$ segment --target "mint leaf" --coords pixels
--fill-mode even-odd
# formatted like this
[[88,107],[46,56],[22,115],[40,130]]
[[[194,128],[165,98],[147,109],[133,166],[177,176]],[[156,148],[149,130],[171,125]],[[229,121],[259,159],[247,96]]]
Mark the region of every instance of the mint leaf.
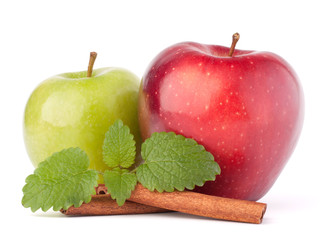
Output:
[[215,176],[221,172],[219,166],[214,160],[214,158],[211,153],[207,152],[204,147],[192,139],[170,132],[168,133],[163,132],[159,133],[155,133],[142,144],[141,155],[145,162],[136,169],[137,179],[142,185],[152,191],[156,190],[160,192],[165,191],[172,192],[175,188],[182,192],[185,188],[190,189],[194,189],[195,185],[202,186],[207,180],[215,180]]
[[136,151],[135,142],[128,126],[125,126],[121,120],[117,120],[109,129],[109,131],[105,134],[105,138],[103,146],[103,160],[108,166],[112,168],[122,166],[120,167],[126,168],[130,167],[134,163],[135,159]]
[[134,189],[137,183],[137,179],[135,173],[131,173],[126,169],[115,168],[112,170],[106,170],[104,173],[104,181],[109,193],[111,194],[112,199],[116,199],[118,205],[121,206],[125,203],[126,199],[128,199],[131,195],[131,193]]
[[40,208],[44,211],[48,210],[52,207],[55,212],[62,208],[66,210],[71,206],[79,207],[84,202],[90,202],[92,194],[96,194],[94,188],[97,184],[98,173],[94,170],[88,170],[89,164],[89,159],[85,152],[78,148],[68,148],[54,154],[39,164],[38,168],[34,170],[34,174],[30,175],[26,178],[26,184],[23,188],[24,195],[22,199],[23,206],[27,208],[30,207],[33,212],[34,212]]

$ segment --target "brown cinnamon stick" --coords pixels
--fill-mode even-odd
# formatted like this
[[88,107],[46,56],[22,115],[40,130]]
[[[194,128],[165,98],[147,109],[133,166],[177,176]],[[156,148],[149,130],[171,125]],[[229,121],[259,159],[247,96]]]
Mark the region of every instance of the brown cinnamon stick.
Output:
[[95,188],[96,190],[96,195],[93,195],[91,200],[88,204],[83,203],[80,207],[76,208],[75,207],[71,207],[66,210],[61,210],[62,213],[66,215],[88,216],[95,215],[112,215],[135,214],[153,213],[164,212],[168,212],[171,210],[168,210],[138,203],[126,201],[123,206],[118,206],[115,200],[111,199],[107,192],[107,188],[103,184],[99,184],[99,186]]
[[255,223],[260,224],[266,209],[266,204],[252,201],[241,200],[226,198],[212,196],[188,191],[181,192],[177,191],[169,193],[167,192],[160,193],[155,191],[151,192],[140,184],[138,184],[132,194],[129,200],[135,202],[143,204],[185,213],[219,219],[242,222]]
[[83,203],[80,207],[76,208],[75,207],[71,207],[66,210],[62,210],[60,211],[66,215],[85,216],[102,215],[114,215],[137,214],[153,213],[164,212],[168,212],[169,210],[159,208],[127,201],[125,202],[123,206],[118,206],[115,200],[112,200],[109,195],[93,195],[91,202],[87,203],[88,204]]

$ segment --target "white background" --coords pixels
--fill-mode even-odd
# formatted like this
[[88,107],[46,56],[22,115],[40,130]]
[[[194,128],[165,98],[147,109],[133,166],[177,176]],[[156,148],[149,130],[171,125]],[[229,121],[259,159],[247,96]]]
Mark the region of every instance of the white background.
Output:
[[[0,6],[0,105],[0,145],[1,149],[0,194],[1,208],[0,212],[1,222],[0,239],[16,239],[16,237],[26,237],[36,239],[67,239],[71,238],[90,239],[95,237],[121,239],[262,239],[309,237],[313,239],[326,239],[326,179],[326,132],[327,77],[325,73],[327,66],[326,55],[327,37],[326,24],[327,20],[324,1],[205,1],[168,1],[54,1],[1,1]],[[39,83],[50,76],[64,72],[86,70],[90,51],[98,51],[98,57],[94,67],[118,66],[129,69],[140,77],[151,60],[158,52],[172,44],[182,41],[192,41],[229,46],[232,34],[237,31],[242,35],[237,48],[251,50],[261,50],[274,52],[286,59],[294,68],[300,77],[305,92],[306,108],[305,122],[302,134],[296,149],[286,167],[273,187],[260,201],[269,204],[262,225],[237,223],[207,219],[178,213],[123,216],[81,217],[67,217],[55,212],[41,212],[33,213],[21,206],[22,190],[26,176],[32,173],[34,169],[27,156],[24,145],[22,133],[22,124],[24,108],[30,94]]]

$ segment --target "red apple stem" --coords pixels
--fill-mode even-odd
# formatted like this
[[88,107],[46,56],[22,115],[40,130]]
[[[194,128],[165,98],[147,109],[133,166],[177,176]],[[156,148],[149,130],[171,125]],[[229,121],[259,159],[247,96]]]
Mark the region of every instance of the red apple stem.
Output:
[[90,56],[88,68],[87,75],[87,77],[91,77],[92,76],[93,66],[97,56],[97,53],[95,52],[90,52]]
[[236,44],[240,38],[240,34],[238,33],[234,33],[232,37],[232,42],[228,56],[231,57],[232,57],[233,54],[235,49]]

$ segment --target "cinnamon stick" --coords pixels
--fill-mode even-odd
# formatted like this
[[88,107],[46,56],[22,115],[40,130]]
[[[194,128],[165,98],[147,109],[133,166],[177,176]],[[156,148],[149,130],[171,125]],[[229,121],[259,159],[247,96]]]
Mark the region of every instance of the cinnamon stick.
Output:
[[80,207],[74,208],[76,207],[71,207],[66,210],[60,210],[63,214],[68,215],[84,216],[103,215],[112,215],[135,214],[155,213],[162,212],[169,212],[170,210],[160,208],[141,204],[133,202],[126,201],[123,206],[118,206],[115,200],[111,199],[109,194],[107,194],[107,188],[103,184],[99,184],[99,186],[95,188],[96,190],[96,195],[93,195],[91,200],[88,204],[83,203]]
[[160,193],[155,191],[151,192],[140,184],[138,184],[132,194],[129,200],[135,202],[143,204],[185,213],[218,219],[251,223],[261,223],[264,214],[266,210],[266,204],[252,201],[240,200],[213,196],[187,191],[180,192],[176,191],[170,193],[166,192]]
[[66,210],[61,210],[62,213],[66,215],[84,216],[105,215],[113,215],[142,214],[149,213],[168,212],[169,210],[159,208],[127,201],[125,202],[123,206],[118,206],[115,200],[113,200],[107,195],[93,195],[91,202],[87,203],[88,204],[83,203],[80,207],[76,208],[75,207],[71,207]]

